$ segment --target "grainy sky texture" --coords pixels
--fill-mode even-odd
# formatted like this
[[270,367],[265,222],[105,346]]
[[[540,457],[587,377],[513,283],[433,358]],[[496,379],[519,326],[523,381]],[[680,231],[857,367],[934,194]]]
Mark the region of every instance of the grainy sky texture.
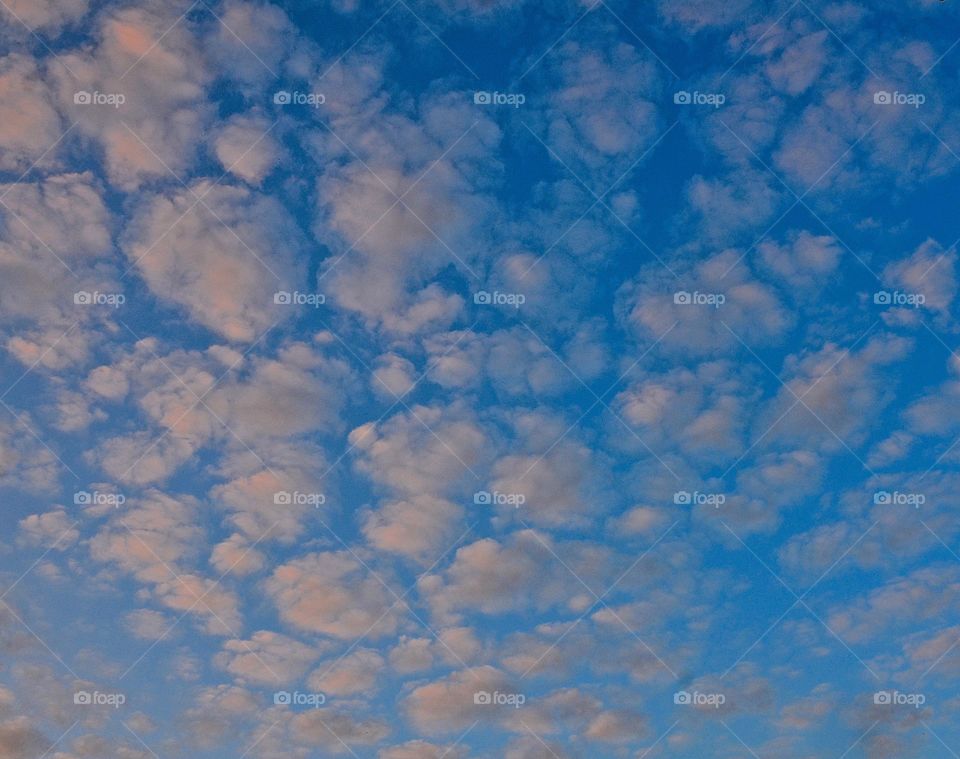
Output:
[[0,759],[902,759],[957,759],[960,746],[960,336],[956,243],[960,233],[960,0],[382,0],[0,0]]

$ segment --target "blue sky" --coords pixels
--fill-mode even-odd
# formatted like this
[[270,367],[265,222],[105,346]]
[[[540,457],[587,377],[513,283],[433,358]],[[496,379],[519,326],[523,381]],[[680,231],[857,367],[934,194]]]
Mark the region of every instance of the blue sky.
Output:
[[952,1],[759,3],[746,0],[642,3],[445,0],[429,3],[0,0],[0,493],[7,517],[0,544],[0,759],[162,758],[549,759],[675,757],[955,757],[960,753],[957,487],[960,439],[955,186],[960,157],[956,104],[960,27]]

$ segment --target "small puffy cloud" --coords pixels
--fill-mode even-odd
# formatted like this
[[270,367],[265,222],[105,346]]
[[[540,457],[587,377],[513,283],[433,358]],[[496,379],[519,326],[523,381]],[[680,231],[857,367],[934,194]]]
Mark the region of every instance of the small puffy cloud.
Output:
[[58,34],[64,26],[74,23],[83,17],[89,6],[88,0],[7,0],[0,7],[0,17],[5,15],[14,20],[12,23],[21,23],[32,30],[54,35]]
[[445,544],[455,538],[457,522],[463,520],[464,508],[450,501],[428,495],[421,495],[402,500],[387,501],[377,510],[369,514],[364,523],[363,532],[370,544],[381,550],[399,554],[424,563],[431,563],[438,558]]
[[236,576],[243,576],[257,571],[263,567],[266,560],[264,554],[249,544],[242,535],[235,534],[215,546],[211,555],[211,564],[220,572],[224,574],[230,573]]
[[224,171],[228,171],[250,184],[259,185],[263,180],[276,166],[282,155],[281,149],[274,138],[270,135],[271,123],[265,117],[257,115],[237,115],[226,121],[213,138],[213,150]]
[[793,317],[771,288],[754,277],[735,250],[731,249],[694,263],[675,278],[658,267],[633,283],[624,287],[619,297],[627,323],[645,340],[662,339],[660,345],[674,350],[706,355],[739,346],[740,339],[752,348],[778,341],[793,323]]
[[378,753],[378,759],[464,759],[467,750],[463,747],[438,745],[421,740],[415,740],[403,744],[383,749]]
[[491,666],[482,666],[455,672],[444,678],[417,687],[404,699],[402,707],[407,717],[416,729],[428,735],[435,735],[462,731],[478,720],[504,718],[505,713],[513,708],[503,705],[477,704],[474,697],[477,692],[519,692],[507,675]]
[[[110,182],[127,191],[137,190],[145,181],[159,178],[172,179],[170,172],[183,177],[197,149],[203,128],[213,112],[204,91],[211,77],[196,39],[186,23],[178,23],[179,9],[162,4],[152,4],[148,7],[127,7],[101,13],[93,45],[56,56],[50,66],[61,106],[77,123],[78,132],[102,149]],[[125,101],[118,107],[98,107],[75,102],[77,92],[123,95]]]
[[392,633],[397,625],[397,613],[391,610],[393,599],[381,582],[346,551],[309,554],[279,566],[265,583],[265,589],[276,605],[282,619],[300,630],[328,635],[342,639],[352,639],[365,634],[374,639]]
[[827,284],[827,279],[836,269],[843,252],[837,240],[828,235],[814,235],[805,230],[789,235],[785,245],[768,240],[761,243],[757,249],[763,267],[783,281],[787,286],[801,290],[817,290]]
[[3,198],[3,204],[0,208],[6,238],[16,244],[33,246],[37,238],[43,241],[43,246],[66,261],[110,254],[112,220],[104,202],[102,190],[90,172],[79,173],[54,175],[33,183],[0,184],[0,194]]
[[[60,118],[53,105],[49,91],[40,76],[36,64],[32,58],[17,53],[0,58],[0,97],[4,104],[5,116],[0,125],[0,169],[23,172],[43,155],[58,140],[63,130]],[[32,0],[26,0],[25,5],[32,4]]]
[[293,289],[303,280],[302,262],[297,262],[296,253],[303,247],[294,221],[277,201],[240,187],[230,187],[202,181],[171,195],[147,196],[124,235],[123,248],[154,294],[181,307],[195,320],[231,341],[249,342],[290,313],[294,307],[274,305],[274,292]]
[[369,694],[378,688],[379,679],[385,666],[385,661],[376,651],[369,649],[358,649],[341,658],[323,663],[307,678],[309,686],[319,692],[336,696],[342,696],[358,694]]
[[288,684],[297,682],[309,666],[315,661],[319,654],[318,650],[282,634],[271,631],[261,630],[253,634],[249,640],[235,639],[224,641],[223,649],[215,658],[215,663],[235,678],[240,685],[249,683],[281,689]]
[[957,254],[954,249],[946,250],[934,240],[929,239],[923,243],[907,258],[887,264],[882,274],[883,286],[912,294],[922,294],[925,300],[924,307],[937,312],[942,316],[948,316],[956,294],[957,288],[956,272]]
[[143,640],[156,641],[173,632],[172,627],[175,619],[168,615],[158,611],[146,609],[140,609],[129,613],[124,616],[124,626],[136,637]]
[[79,531],[76,527],[76,522],[61,508],[41,514],[33,514],[20,520],[19,527],[21,533],[17,540],[22,544],[47,548],[64,551],[74,544],[79,539]]

